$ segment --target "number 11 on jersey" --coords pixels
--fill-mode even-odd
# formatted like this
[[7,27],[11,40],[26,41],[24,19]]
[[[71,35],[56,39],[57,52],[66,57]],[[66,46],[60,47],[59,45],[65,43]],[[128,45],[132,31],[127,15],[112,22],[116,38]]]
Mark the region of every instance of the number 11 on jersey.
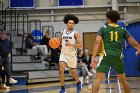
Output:
[[118,32],[116,30],[115,32],[111,31],[110,34],[110,40],[113,41],[115,40],[117,43],[118,39]]

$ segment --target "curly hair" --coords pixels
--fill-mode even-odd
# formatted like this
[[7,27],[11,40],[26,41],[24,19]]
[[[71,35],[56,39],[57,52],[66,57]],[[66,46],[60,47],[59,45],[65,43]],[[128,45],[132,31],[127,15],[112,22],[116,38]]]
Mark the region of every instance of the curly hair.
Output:
[[114,23],[116,23],[119,19],[120,21],[120,14],[115,10],[111,10],[106,13],[106,17],[112,21]]
[[64,17],[63,21],[66,25],[67,24],[69,20],[73,20],[75,24],[78,24],[79,20],[79,18],[72,14],[66,14]]

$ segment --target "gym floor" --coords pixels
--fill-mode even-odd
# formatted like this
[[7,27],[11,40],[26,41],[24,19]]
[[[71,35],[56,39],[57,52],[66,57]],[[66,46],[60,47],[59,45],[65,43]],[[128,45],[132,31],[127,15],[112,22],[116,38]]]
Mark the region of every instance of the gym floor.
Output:
[[[19,86],[14,85],[9,89],[0,89],[0,93],[59,93],[60,86],[59,88],[60,83],[58,82],[48,82],[46,83],[31,84],[29,85],[17,85]],[[119,81],[115,78],[111,78],[110,80],[105,79],[102,83],[101,86],[99,93],[124,93]],[[136,77],[131,77],[133,78],[128,78],[128,82],[130,83],[132,91],[132,93],[140,93],[140,78]],[[83,80],[83,88],[81,93],[92,93],[92,85],[93,79],[88,79],[90,80]],[[76,93],[76,86],[74,81],[66,81],[65,84],[67,93]]]

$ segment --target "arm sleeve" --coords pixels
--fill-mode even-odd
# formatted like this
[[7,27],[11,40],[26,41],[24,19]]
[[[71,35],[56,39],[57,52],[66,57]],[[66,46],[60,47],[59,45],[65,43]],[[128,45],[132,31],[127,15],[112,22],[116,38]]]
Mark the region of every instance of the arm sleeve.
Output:
[[126,40],[130,37],[132,37],[129,33],[128,31],[124,30],[124,39]]
[[40,45],[43,45],[44,43],[44,35],[40,42]]
[[103,36],[104,27],[101,27],[98,31],[97,35],[101,36],[102,38]]

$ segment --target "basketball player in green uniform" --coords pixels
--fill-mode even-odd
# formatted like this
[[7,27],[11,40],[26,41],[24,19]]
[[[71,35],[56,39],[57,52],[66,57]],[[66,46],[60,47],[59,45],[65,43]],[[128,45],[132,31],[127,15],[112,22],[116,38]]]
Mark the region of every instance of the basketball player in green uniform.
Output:
[[[93,85],[92,92],[93,93],[98,93],[100,86],[101,83],[104,78],[103,78],[106,72],[108,72],[108,71],[110,67],[114,67],[115,70],[117,74],[118,78],[122,84],[122,85],[124,89],[124,93],[131,93],[131,89],[129,85],[125,76],[124,65],[122,59],[122,51],[123,53],[122,46],[123,40],[127,40],[132,46],[136,48],[139,53],[140,51],[140,46],[134,39],[126,30],[122,28],[118,25],[116,24],[117,22],[120,18],[120,16],[118,12],[114,10],[111,10],[106,13],[107,23],[108,24],[103,27],[101,27],[97,34],[97,36],[94,44],[93,55],[93,59],[91,65],[93,68],[97,70],[96,79]],[[104,45],[104,55],[102,60],[101,61],[100,65],[97,68],[97,63],[98,63],[96,59],[96,55],[97,55],[99,49],[100,43],[103,39]]]

